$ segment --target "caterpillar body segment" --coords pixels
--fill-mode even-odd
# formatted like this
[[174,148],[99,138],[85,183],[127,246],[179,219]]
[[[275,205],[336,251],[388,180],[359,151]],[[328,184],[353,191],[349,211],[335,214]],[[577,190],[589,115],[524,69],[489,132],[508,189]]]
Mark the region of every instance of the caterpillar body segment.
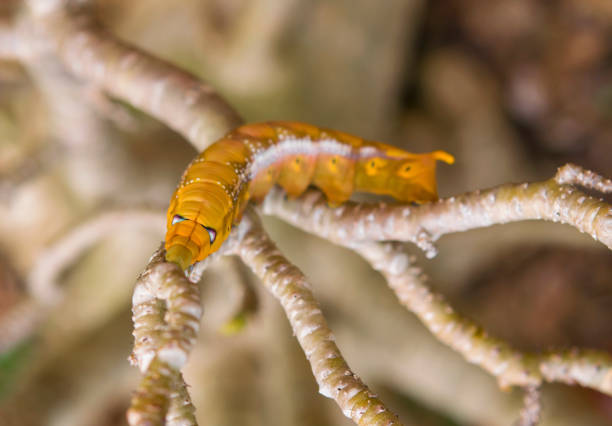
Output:
[[217,250],[227,237],[233,224],[239,221],[248,201],[261,201],[274,184],[279,184],[291,196],[299,196],[310,184],[322,189],[330,205],[338,205],[348,200],[353,192],[358,191],[388,195],[405,202],[429,202],[437,199],[435,172],[436,161],[454,162],[453,156],[441,150],[417,155],[379,142],[367,141],[355,136],[302,123],[288,121],[259,123],[244,125],[227,134],[196,157],[187,168],[170,202],[167,219],[166,248],[166,259],[178,264],[185,269]]

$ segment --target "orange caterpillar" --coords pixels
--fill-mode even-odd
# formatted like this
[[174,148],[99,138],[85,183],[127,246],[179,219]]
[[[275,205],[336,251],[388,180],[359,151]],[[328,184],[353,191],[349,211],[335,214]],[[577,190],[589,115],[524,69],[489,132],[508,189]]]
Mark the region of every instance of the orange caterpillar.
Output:
[[335,205],[345,202],[356,191],[389,195],[401,201],[426,202],[436,200],[435,162],[440,160],[450,164],[454,163],[454,157],[443,151],[420,154],[413,154],[383,143],[367,141],[355,136],[302,123],[286,121],[250,124],[239,127],[213,144],[194,159],[185,172],[171,200],[167,215],[166,259],[185,269],[217,250],[228,236],[233,224],[239,221],[248,200],[261,201],[274,184],[279,184],[291,196],[299,196],[312,183],[324,192],[330,204]]

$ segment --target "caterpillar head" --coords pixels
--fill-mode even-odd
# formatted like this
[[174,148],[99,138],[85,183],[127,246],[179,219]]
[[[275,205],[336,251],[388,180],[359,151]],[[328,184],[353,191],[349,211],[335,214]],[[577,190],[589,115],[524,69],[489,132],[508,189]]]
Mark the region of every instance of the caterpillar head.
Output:
[[177,264],[184,270],[193,264],[207,257],[213,251],[213,245],[217,246],[217,231],[215,228],[201,224],[197,220],[189,219],[175,213],[168,227],[165,246],[166,250],[166,260]]

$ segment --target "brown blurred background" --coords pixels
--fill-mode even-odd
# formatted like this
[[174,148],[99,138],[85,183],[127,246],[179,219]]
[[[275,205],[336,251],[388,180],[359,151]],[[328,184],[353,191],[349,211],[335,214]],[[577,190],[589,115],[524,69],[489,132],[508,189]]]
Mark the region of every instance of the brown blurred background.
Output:
[[[443,148],[456,156],[457,164],[440,169],[439,185],[441,197],[510,182],[545,179],[568,160],[612,178],[612,3],[608,0],[326,0],[264,0],[98,1],[96,14],[113,33],[210,81],[248,121],[284,119],[305,121],[396,144],[416,152]],[[0,331],[10,330],[9,314],[29,300],[26,279],[41,252],[79,224],[108,208],[147,207],[163,212],[181,172],[195,153],[188,143],[155,120],[77,81],[52,59],[27,66],[0,60],[0,257]],[[45,314],[43,321],[0,354],[0,425],[124,425],[124,414],[139,376],[126,360],[131,348],[130,296],[135,278],[162,237],[163,227],[149,231],[118,229],[86,252],[61,275],[64,299]],[[493,333],[526,350],[580,346],[612,350],[612,256],[605,248],[569,227],[550,223],[524,222],[443,237],[438,258],[431,261],[412,248],[434,286],[462,311]],[[380,276],[354,254],[268,218],[266,225],[287,256],[306,271],[349,364],[408,425],[509,425],[519,415],[521,392],[499,391],[494,380],[433,339],[413,315],[401,308]],[[201,425],[349,425],[333,402],[319,395],[307,364],[277,303],[263,292],[256,280],[233,263],[210,270],[201,289],[205,311],[201,336],[185,373]],[[577,387],[549,385],[543,387],[543,425],[612,425],[612,398]],[[217,333],[234,309],[241,282],[248,282],[258,298],[257,308],[243,332],[230,337]],[[6,1],[0,11],[7,16],[20,2]]]

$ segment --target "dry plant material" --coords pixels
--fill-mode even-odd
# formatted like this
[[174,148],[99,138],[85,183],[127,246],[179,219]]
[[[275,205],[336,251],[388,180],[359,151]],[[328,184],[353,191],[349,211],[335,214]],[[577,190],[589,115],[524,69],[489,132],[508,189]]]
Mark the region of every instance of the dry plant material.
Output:
[[239,125],[242,121],[235,110],[219,96],[213,88],[195,76],[115,38],[103,30],[88,14],[70,11],[69,1],[57,0],[29,0],[29,6],[37,24],[42,26],[40,36],[47,39],[47,49],[51,49],[74,75],[152,115],[183,135],[201,150],[228,130]]
[[519,419],[515,426],[535,426],[539,423],[541,410],[540,389],[534,386],[529,386],[525,388],[524,405],[521,411]]
[[261,280],[264,285],[281,304],[290,322],[294,332],[311,366],[321,394],[335,400],[345,415],[360,425],[400,425],[398,419],[361,381],[350,369],[335,343],[334,337],[328,326],[320,308],[310,289],[310,285],[300,270],[289,262],[276,247],[262,228],[258,218],[253,212],[249,212],[240,226],[248,227],[248,231],[236,248],[237,253]]
[[132,400],[132,404],[128,414],[129,424],[160,424],[171,421],[177,424],[183,422],[194,423],[194,410],[187,394],[180,370],[185,363],[198,333],[202,312],[198,286],[190,282],[176,265],[163,260],[163,249],[159,248],[152,257],[144,271],[137,280],[133,296],[134,348],[131,360],[144,375],[140,385]]
[[[497,378],[501,386],[538,386],[543,380],[576,383],[612,395],[612,358],[606,352],[575,350],[538,355],[519,352],[502,340],[491,337],[473,322],[462,317],[438,294],[425,285],[425,277],[418,268],[413,267],[409,258],[400,247],[389,243],[379,244],[369,241],[393,239],[413,242],[424,233],[434,240],[445,233],[476,228],[498,223],[538,218],[567,223],[584,232],[589,232],[593,237],[612,249],[612,206],[587,195],[573,187],[559,184],[556,177],[551,180],[529,184],[507,185],[416,207],[380,204],[372,205],[349,203],[337,209],[331,209],[320,194],[312,192],[296,200],[287,200],[280,191],[272,192],[263,205],[264,213],[275,215],[303,230],[353,249],[359,253],[383,274],[403,305],[415,313],[438,339],[463,355],[468,361],[479,365]],[[587,186],[605,180],[589,171],[590,181],[576,177],[570,181]]]

